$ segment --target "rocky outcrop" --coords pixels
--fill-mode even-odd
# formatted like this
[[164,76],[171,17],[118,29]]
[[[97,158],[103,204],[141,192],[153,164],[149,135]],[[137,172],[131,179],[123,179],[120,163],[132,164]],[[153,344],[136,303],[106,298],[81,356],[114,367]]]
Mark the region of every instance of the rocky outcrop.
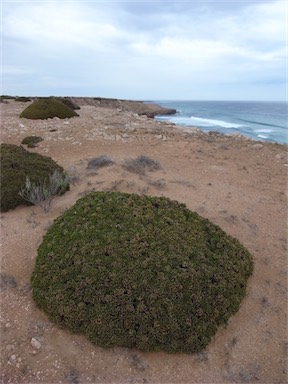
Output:
[[164,108],[157,104],[152,103],[148,103],[141,101],[136,101],[116,99],[105,98],[97,97],[94,98],[90,97],[82,97],[80,98],[76,97],[71,98],[74,102],[80,106],[87,105],[92,105],[98,107],[111,108],[135,113],[139,115],[145,115],[153,119],[157,115],[170,115],[176,113],[176,109]]

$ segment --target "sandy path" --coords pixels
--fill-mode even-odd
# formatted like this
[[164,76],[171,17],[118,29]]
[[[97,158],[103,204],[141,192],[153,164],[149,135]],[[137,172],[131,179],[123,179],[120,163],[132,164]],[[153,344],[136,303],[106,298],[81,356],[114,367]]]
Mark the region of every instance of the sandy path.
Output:
[[[1,142],[20,144],[24,137],[32,134],[45,138],[33,151],[50,156],[74,175],[74,181],[69,192],[54,199],[50,212],[44,213],[40,207],[23,207],[1,214],[1,273],[11,278],[1,282],[1,371],[0,382],[7,383],[214,383],[287,383],[287,377],[287,203],[287,146],[252,141],[236,136],[231,137],[213,134],[188,133],[173,126],[127,112],[84,105],[80,111],[80,117],[68,120],[27,121],[17,118],[26,105],[12,101],[1,105]],[[184,203],[191,209],[208,218],[243,243],[254,256],[255,270],[249,281],[247,294],[238,313],[232,317],[227,327],[219,330],[208,347],[202,353],[189,355],[183,354],[147,353],[121,348],[107,350],[94,346],[81,335],[74,335],[50,323],[45,314],[36,308],[31,298],[30,278],[39,245],[43,236],[55,218],[74,203],[81,195],[92,190],[113,190],[166,196]],[[125,160],[142,154],[147,155],[160,162],[162,169],[141,176],[127,171],[122,166]],[[116,162],[113,166],[102,168],[93,173],[87,169],[87,160],[100,155],[110,156]],[[40,342],[40,349],[31,346],[32,337]]]

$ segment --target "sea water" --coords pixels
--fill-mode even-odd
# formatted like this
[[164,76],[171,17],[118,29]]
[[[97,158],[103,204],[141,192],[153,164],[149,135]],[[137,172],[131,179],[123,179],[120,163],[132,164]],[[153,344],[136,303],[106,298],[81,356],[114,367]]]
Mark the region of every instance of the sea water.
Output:
[[174,115],[155,116],[159,120],[168,120],[178,125],[196,127],[204,131],[217,131],[226,134],[230,134],[237,133],[253,139],[281,143],[288,143],[288,104],[284,102],[278,102],[234,101],[158,101],[156,103],[164,107],[177,109],[177,113]]

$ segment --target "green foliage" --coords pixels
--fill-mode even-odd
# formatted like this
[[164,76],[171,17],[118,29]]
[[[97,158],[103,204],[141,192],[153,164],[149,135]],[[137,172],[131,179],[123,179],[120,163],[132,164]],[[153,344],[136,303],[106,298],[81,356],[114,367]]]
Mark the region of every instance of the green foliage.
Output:
[[7,100],[5,99],[11,100],[15,99],[15,97],[10,95],[1,95],[0,98],[2,100]]
[[52,97],[44,99],[39,99],[35,101],[30,105],[20,114],[20,118],[35,119],[45,119],[57,117],[61,119],[70,118],[70,117],[79,116],[76,112],[58,100]]
[[30,102],[31,100],[31,98],[22,96],[18,96],[20,97],[17,97],[16,96],[15,101],[24,102]]
[[252,257],[239,241],[226,234],[217,226],[195,213],[188,210],[186,206],[163,197],[154,197],[116,192],[94,192],[78,200],[75,205],[56,220],[45,236],[39,248],[34,271],[32,277],[33,297],[37,305],[47,313],[51,320],[76,332],[83,332],[92,342],[104,347],[122,346],[144,350],[164,350],[170,352],[198,352],[208,344],[218,327],[226,323],[231,315],[237,311],[245,294],[247,280],[253,269]]
[[5,95],[1,95],[0,98],[2,100],[13,100],[21,102],[30,102],[31,100],[31,98],[23,96],[18,96],[14,97],[16,96]]
[[[1,205],[0,207],[3,212],[13,209],[17,206],[22,204],[31,205],[31,202],[28,202],[18,194],[25,185],[26,179],[28,176],[32,183],[41,184],[49,181],[49,176],[56,170],[64,174],[63,168],[50,158],[36,153],[31,153],[23,148],[23,147],[10,144],[1,144]],[[68,189],[69,185],[65,188]],[[61,191],[63,194],[65,191]]]
[[22,141],[21,144],[27,145],[29,149],[30,148],[35,148],[37,146],[36,144],[44,140],[44,139],[38,136],[27,136],[29,137],[25,137]]

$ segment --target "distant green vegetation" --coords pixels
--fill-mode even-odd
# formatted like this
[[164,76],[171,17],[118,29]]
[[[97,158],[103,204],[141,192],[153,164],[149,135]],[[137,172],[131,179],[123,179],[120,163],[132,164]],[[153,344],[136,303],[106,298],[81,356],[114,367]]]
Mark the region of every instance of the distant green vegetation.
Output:
[[30,102],[31,100],[31,98],[30,97],[22,96],[13,96],[5,95],[1,95],[0,97],[0,101],[2,102],[6,100],[13,100],[21,102]]
[[1,95],[0,98],[1,100],[5,100],[6,99],[11,100],[15,99],[15,96],[5,95]]
[[[37,185],[42,185],[48,182],[50,177],[56,170],[64,174],[63,168],[50,158],[36,153],[31,153],[22,147],[10,144],[1,144],[1,161],[0,165],[1,187],[1,203],[0,207],[2,212],[4,212],[13,209],[19,205],[31,205],[31,203],[22,198],[19,193],[24,186],[28,177],[31,182]],[[69,183],[63,191],[56,191],[60,194],[65,192],[65,190],[69,188]]]
[[69,118],[74,117],[79,115],[76,112],[64,104],[60,101],[52,97],[49,98],[36,100],[30,105],[20,114],[20,118],[35,119],[45,119],[57,117],[61,119]]
[[15,101],[24,102],[30,102],[31,100],[31,98],[27,97],[22,97],[24,96],[20,97],[17,97],[16,96]]
[[231,315],[238,311],[241,302],[245,295],[247,281],[253,270],[252,256],[241,244],[218,227],[190,210],[184,205],[163,197],[154,197],[116,192],[94,192],[78,200],[76,204],[56,220],[45,236],[39,248],[34,271],[32,277],[33,297],[37,305],[47,313],[51,320],[76,332],[82,332],[95,344],[105,347],[119,346],[151,351],[162,350],[175,353],[180,352],[190,353],[200,351],[205,348],[219,327],[226,324]]

